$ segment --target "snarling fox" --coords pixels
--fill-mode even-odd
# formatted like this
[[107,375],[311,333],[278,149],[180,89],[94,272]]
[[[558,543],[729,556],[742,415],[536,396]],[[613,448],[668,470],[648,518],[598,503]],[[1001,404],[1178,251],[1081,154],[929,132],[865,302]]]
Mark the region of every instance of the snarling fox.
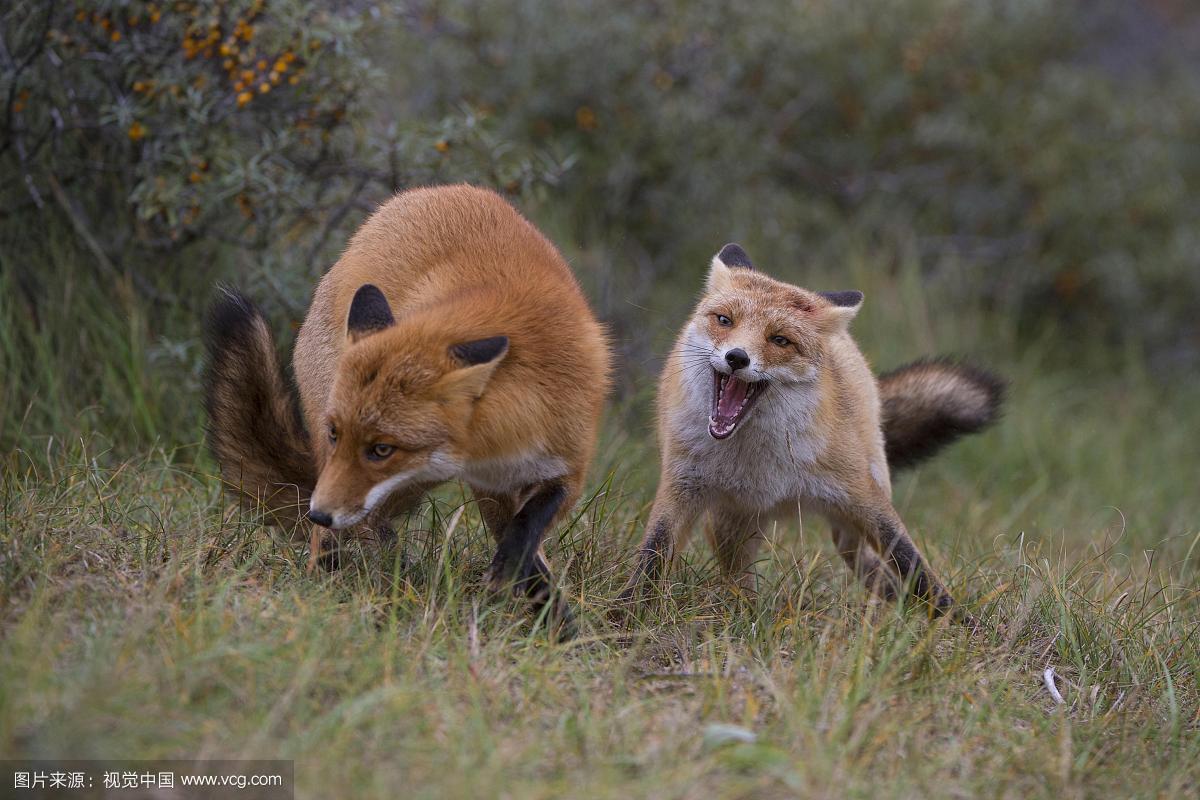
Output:
[[408,190],[383,205],[360,228],[337,263],[321,279],[296,343],[293,362],[298,398],[280,370],[268,323],[244,296],[228,290],[216,301],[209,317],[206,395],[210,440],[227,487],[265,508],[272,522],[293,527],[304,515],[313,525],[314,552],[327,531],[379,529],[437,483],[457,478],[470,486],[497,547],[488,575],[494,590],[512,585],[539,609],[551,602],[551,618],[569,635],[569,610],[552,590],[552,577],[540,548],[545,533],[578,499],[593,450],[609,380],[610,354],[606,337],[563,258],[548,240],[496,193],[466,185]]
[[699,516],[707,515],[710,540],[722,571],[731,581],[752,589],[754,563],[767,520],[802,507],[829,518],[837,553],[878,593],[892,599],[905,586],[938,615],[955,609],[954,600],[914,544],[891,501],[891,471],[921,461],[961,435],[980,430],[996,418],[1002,398],[1003,382],[986,371],[948,360],[924,360],[876,378],[847,329],[864,301],[860,291],[814,292],[784,283],[755,270],[745,250],[729,243],[713,259],[704,294],[673,348],[658,389],[658,423],[661,452],[660,482],[634,572],[621,597],[635,602],[652,579],[659,577]]

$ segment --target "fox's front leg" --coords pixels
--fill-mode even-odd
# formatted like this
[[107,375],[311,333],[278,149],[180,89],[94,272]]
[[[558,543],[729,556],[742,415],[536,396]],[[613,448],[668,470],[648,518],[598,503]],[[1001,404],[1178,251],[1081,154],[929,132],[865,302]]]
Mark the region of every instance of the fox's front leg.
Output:
[[378,515],[348,531],[337,531],[312,524],[309,540],[310,555],[305,572],[314,573],[318,565],[327,572],[337,571],[342,565],[342,548],[344,538],[375,541],[381,545],[389,545],[397,541],[398,536],[388,517]]
[[701,510],[698,493],[694,490],[674,485],[664,479],[660,483],[650,515],[645,536],[637,554],[634,570],[618,598],[623,607],[639,602],[651,584],[663,576],[677,550],[690,530]]
[[860,503],[852,512],[843,516],[843,522],[848,524],[867,540],[907,585],[911,594],[929,605],[935,616],[952,614],[957,621],[971,622],[969,615],[956,605],[951,595],[934,573],[914,543],[890,501],[883,497]]
[[899,580],[894,570],[885,565],[868,542],[859,533],[855,527],[848,525],[834,525],[832,532],[833,541],[839,555],[853,572],[878,596],[889,601],[895,601],[898,597]]
[[757,573],[753,566],[763,539],[759,514],[739,508],[735,505],[722,505],[712,509],[708,535],[712,548],[725,579],[745,592],[755,592]]
[[497,551],[488,570],[486,578],[491,590],[497,594],[511,587],[514,592],[527,598],[532,602],[535,615],[550,605],[549,621],[556,628],[560,641],[572,638],[575,633],[574,618],[568,604],[555,590],[553,578],[541,550],[542,541],[547,530],[562,508],[567,506],[568,490],[562,482],[556,481],[539,486],[508,522],[499,538]]
[[362,523],[344,531],[337,531],[312,523],[309,539],[310,555],[306,570],[310,575],[318,565],[329,573],[341,567],[341,550],[343,542],[348,539],[356,539],[362,541],[374,541],[381,546],[394,544],[399,539],[391,521],[400,515],[410,513],[425,495],[429,487],[424,485],[418,485],[402,491],[389,498]]

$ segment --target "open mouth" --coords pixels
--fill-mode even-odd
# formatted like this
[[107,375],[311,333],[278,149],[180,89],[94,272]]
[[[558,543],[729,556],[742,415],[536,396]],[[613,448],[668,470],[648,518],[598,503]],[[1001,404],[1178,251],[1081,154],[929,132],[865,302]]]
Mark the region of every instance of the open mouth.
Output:
[[714,370],[714,386],[712,408],[708,433],[715,439],[724,439],[730,436],[746,416],[766,385],[766,381],[747,382]]

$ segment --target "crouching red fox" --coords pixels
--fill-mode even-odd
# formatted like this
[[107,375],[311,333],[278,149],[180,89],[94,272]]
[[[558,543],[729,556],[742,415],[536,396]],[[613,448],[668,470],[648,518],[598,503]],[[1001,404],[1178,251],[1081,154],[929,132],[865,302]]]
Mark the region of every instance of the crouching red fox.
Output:
[[324,530],[377,530],[440,482],[458,478],[471,488],[497,549],[487,576],[494,591],[512,585],[569,636],[571,613],[557,592],[541,548],[544,535],[578,498],[593,451],[611,368],[607,339],[563,258],[545,237],[496,193],[466,185],[404,191],[376,211],[354,235],[343,255],[320,281],[294,348],[295,397],[279,366],[269,327],[258,309],[242,295],[228,290],[214,304],[207,327],[209,361],[206,382],[209,440],[226,485],[243,498],[263,506],[273,523],[294,527],[304,515],[313,525],[314,557]]
[[699,516],[707,515],[709,536],[720,567],[729,579],[750,589],[754,578],[752,568],[767,522],[776,515],[795,513],[797,505],[825,516],[832,523],[834,544],[846,564],[882,595],[893,598],[905,586],[937,614],[951,613],[968,620],[913,542],[892,504],[890,471],[922,460],[961,435],[980,430],[996,418],[1001,401],[1003,382],[983,370],[947,360],[924,360],[876,379],[847,329],[864,300],[861,292],[813,292],[772,279],[755,269],[743,248],[730,243],[713,260],[705,293],[680,335],[663,372],[658,395],[658,423],[661,453],[660,483],[634,573],[622,594],[627,606],[663,571]]

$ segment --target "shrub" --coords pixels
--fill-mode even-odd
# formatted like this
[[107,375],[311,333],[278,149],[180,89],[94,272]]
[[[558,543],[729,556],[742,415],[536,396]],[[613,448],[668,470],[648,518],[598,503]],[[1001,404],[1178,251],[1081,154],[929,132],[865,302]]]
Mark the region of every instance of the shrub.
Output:
[[497,144],[475,114],[453,112],[404,125],[382,112],[372,89],[381,79],[367,49],[372,17],[353,4],[337,5],[304,0],[30,2],[21,0],[0,15],[7,55],[0,96],[7,99],[0,137],[0,206],[9,220],[44,208],[62,212],[102,265],[118,261],[128,270],[144,254],[174,253],[190,242],[233,244],[250,250],[299,253],[312,262],[331,241],[336,244],[347,217],[354,221],[392,190],[416,182],[461,179],[492,182],[517,192],[555,175],[558,165]]
[[369,6],[297,0],[214,0],[207,2],[124,0],[18,0],[0,5],[0,376],[0,448],[75,431],[103,430],[126,449],[150,439],[189,443],[200,439],[198,327],[213,282],[231,279],[265,302],[282,332],[299,322],[315,274],[326,268],[352,228],[391,192],[413,183],[468,180],[523,194],[557,180],[565,164],[495,136],[486,115],[450,104],[436,115],[402,118],[378,93],[383,78],[370,47],[377,39],[377,20]]
[[915,256],[931,279],[954,283],[964,303],[995,305],[1013,316],[1069,321],[1091,336],[1129,337],[1161,347],[1200,347],[1192,306],[1200,290],[1200,161],[1187,133],[1200,125],[1200,94],[1193,72],[1170,60],[1171,36],[1129,37],[1125,28],[1157,30],[1148,4],[1057,3],[1052,0],[931,0],[729,4],[686,0],[642,0],[630,3],[475,0],[437,3],[415,35],[444,30],[428,47],[397,46],[398,73],[427,88],[415,113],[428,113],[462,97],[495,110],[507,138],[573,151],[579,160],[560,198],[608,242],[621,242],[615,263],[637,265],[625,279],[628,295],[657,285],[665,308],[687,301],[677,290],[681,278],[691,287],[711,252],[729,238],[744,238],[774,269],[800,279],[814,263],[836,264],[865,243],[882,268]]

